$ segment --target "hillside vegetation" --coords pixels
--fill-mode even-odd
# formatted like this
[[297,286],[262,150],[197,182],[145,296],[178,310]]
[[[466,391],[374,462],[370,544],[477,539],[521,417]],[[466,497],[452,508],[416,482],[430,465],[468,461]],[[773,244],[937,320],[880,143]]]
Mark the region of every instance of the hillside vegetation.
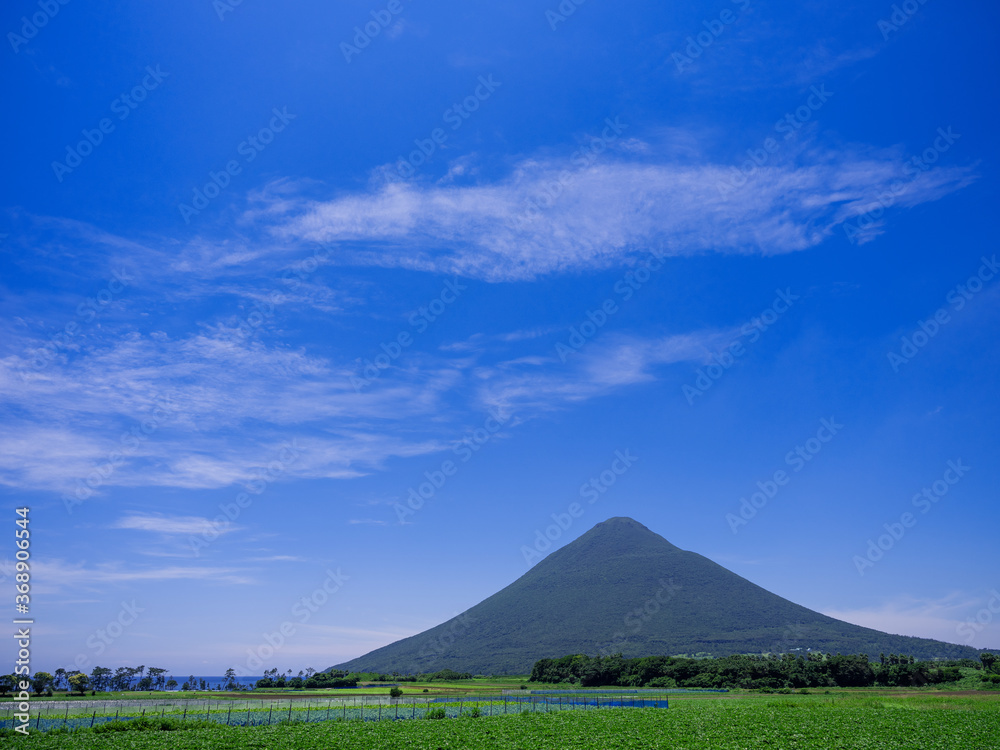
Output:
[[406,638],[334,667],[346,671],[425,673],[447,668],[477,674],[526,674],[540,658],[559,658],[566,654],[642,656],[659,655],[725,656],[735,654],[806,652],[857,654],[905,653],[920,659],[979,659],[976,649],[944,642],[889,634],[833,619],[777,596],[696,553],[684,551],[630,518],[613,518],[599,524],[573,542],[545,558],[512,584],[451,620],[412,637]]

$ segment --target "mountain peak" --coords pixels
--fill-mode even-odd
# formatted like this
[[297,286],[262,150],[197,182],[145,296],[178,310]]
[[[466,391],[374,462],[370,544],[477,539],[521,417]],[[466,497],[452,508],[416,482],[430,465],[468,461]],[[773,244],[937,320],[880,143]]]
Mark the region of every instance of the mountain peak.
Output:
[[336,667],[353,671],[416,673],[445,669],[482,674],[527,674],[537,660],[581,653],[596,654],[622,653],[625,657],[706,653],[715,656],[740,653],[788,652],[794,649],[849,653],[906,653],[922,658],[975,658],[975,649],[932,640],[890,635],[830,618],[775,595],[702,556],[678,548],[631,517],[609,518],[538,562],[513,583],[453,619],[424,632],[396,642]]

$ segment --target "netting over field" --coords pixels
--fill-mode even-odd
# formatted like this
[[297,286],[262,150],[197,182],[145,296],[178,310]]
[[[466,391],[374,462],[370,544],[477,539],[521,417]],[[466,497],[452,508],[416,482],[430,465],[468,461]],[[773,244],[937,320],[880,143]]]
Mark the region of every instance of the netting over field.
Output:
[[[264,700],[173,700],[165,699],[143,700],[31,702],[30,728],[41,731],[61,727],[90,727],[113,721],[128,721],[143,717],[211,721],[223,724],[243,726],[272,725],[283,721],[310,722],[337,720],[361,720],[368,721],[428,718],[448,718],[573,710],[595,710],[613,708],[668,708],[667,692],[580,691],[567,694],[528,694],[495,696],[431,697],[409,696],[394,699],[386,696],[355,696],[320,699]],[[14,703],[0,704],[0,728],[12,728],[16,724]]]

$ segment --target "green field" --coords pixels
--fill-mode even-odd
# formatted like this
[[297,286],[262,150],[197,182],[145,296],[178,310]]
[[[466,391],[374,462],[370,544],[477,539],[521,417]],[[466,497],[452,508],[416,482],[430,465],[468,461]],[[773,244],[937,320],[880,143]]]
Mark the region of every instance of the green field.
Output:
[[559,750],[573,748],[629,750],[633,748],[682,748],[686,750],[744,750],[748,748],[814,750],[938,750],[1000,750],[1000,694],[937,695],[924,692],[898,693],[848,692],[832,694],[714,698],[677,698],[668,709],[613,709],[455,719],[366,722],[357,721],[278,725],[270,727],[187,726],[173,731],[90,731],[38,733],[27,737],[3,736],[4,747],[62,750],[132,748],[136,750],[180,749],[287,750],[414,748]]

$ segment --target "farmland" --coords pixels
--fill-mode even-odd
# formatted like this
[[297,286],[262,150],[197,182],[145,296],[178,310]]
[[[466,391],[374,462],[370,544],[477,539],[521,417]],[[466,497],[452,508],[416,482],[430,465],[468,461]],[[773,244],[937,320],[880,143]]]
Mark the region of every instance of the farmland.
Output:
[[679,696],[671,700],[671,709],[619,709],[466,717],[448,720],[291,722],[259,727],[168,723],[174,731],[118,725],[122,731],[84,729],[71,732],[32,733],[31,737],[4,736],[6,747],[68,750],[130,747],[141,750],[217,748],[311,750],[315,748],[369,749],[405,747],[418,748],[586,748],[672,748],[725,750],[752,747],[839,750],[858,748],[920,748],[924,750],[955,748],[1000,749],[1000,693],[939,694],[913,691],[836,691],[832,693],[779,695],[750,694],[719,699]]

